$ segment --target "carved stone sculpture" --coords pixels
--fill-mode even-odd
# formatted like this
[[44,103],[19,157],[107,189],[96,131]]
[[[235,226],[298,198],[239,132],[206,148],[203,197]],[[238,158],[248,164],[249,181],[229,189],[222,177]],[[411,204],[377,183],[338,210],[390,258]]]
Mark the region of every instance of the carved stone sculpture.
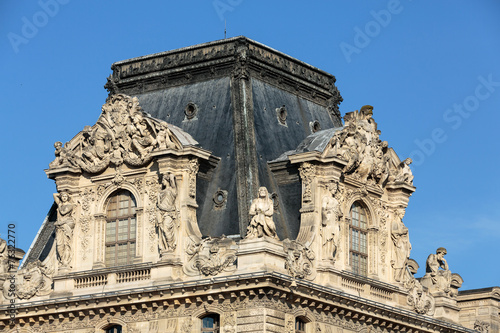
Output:
[[489,331],[490,326],[488,323],[478,320],[477,319],[474,323],[474,330],[475,330],[481,333],[488,333]]
[[176,246],[176,233],[178,226],[178,212],[176,207],[177,187],[175,177],[172,173],[163,174],[162,181],[162,189],[158,194],[158,203],[159,215],[157,219],[157,226],[159,242],[159,248],[162,255],[167,252],[171,252],[175,250]]
[[434,299],[428,292],[424,291],[423,287],[420,282],[411,276],[410,280],[404,285],[408,289],[407,303],[416,313],[421,314],[433,315],[435,308],[435,303]]
[[411,170],[409,166],[412,162],[412,158],[406,158],[400,165],[398,174],[396,178],[396,181],[404,182],[409,184],[412,185],[413,183],[413,179],[414,177]]
[[421,281],[422,285],[432,290],[436,290],[441,291],[450,296],[452,295],[451,284],[451,272],[449,269],[448,264],[444,256],[447,252],[445,248],[441,247],[436,250],[436,254],[430,254],[427,259],[426,264],[426,274],[422,277]]
[[286,259],[285,266],[291,276],[296,279],[313,279],[315,276],[315,272],[313,268],[314,264],[315,255],[313,251],[308,247],[301,244],[294,240],[291,241],[286,238],[283,242],[283,246],[284,250],[287,255]]
[[404,209],[396,209],[395,212],[395,218],[392,224],[391,236],[394,246],[393,260],[391,262],[392,266],[394,270],[394,277],[395,281],[400,282],[405,282],[408,277],[407,263],[410,256],[411,248],[411,244],[409,239],[409,235],[408,228],[404,224],[402,220],[405,213]]
[[[52,292],[52,278],[53,270],[37,260],[29,263],[22,269],[17,272],[15,277],[16,283],[16,297],[20,299],[29,299],[35,296],[41,296],[46,295]],[[9,286],[8,288],[9,280],[6,279],[3,290],[5,298],[10,298],[8,294]]]
[[339,218],[341,214],[340,206],[338,201],[335,197],[338,191],[338,183],[334,183],[327,186],[329,194],[323,197],[322,204],[322,221],[320,230],[323,259],[335,261],[340,237],[340,227]]
[[162,121],[163,122],[160,122],[159,130],[157,136],[158,147],[160,150],[167,149],[175,149],[175,144],[172,139],[172,134],[166,122]]
[[345,124],[344,128],[335,134],[331,140],[327,154],[337,156],[347,161],[347,163],[343,170],[344,174],[347,174],[364,183],[370,183],[382,186],[388,180],[391,168],[389,163],[388,148],[387,142],[379,139],[380,132],[377,128],[377,123],[372,119],[373,111],[373,106],[365,105],[359,111],[349,112],[344,116]]
[[215,276],[224,271],[228,272],[236,269],[235,265],[237,246],[235,242],[224,236],[213,238],[209,237],[196,242],[192,238],[185,252],[191,257],[187,265],[184,266],[185,273],[192,276],[201,274],[207,276]]
[[56,193],[53,195],[55,202],[57,205],[57,221],[55,222],[56,238],[56,250],[57,256],[60,266],[60,268],[65,269],[71,268],[71,263],[73,252],[73,231],[75,224],[72,215],[75,205],[71,202],[71,198],[67,192],[63,192],[61,193]]
[[259,193],[258,198],[253,200],[249,212],[252,218],[247,230],[246,238],[253,238],[266,236],[278,239],[274,222],[272,217],[274,212],[272,200],[269,198],[268,191],[266,187],[260,187],[258,193]]
[[167,148],[180,150],[182,146],[172,133],[165,122],[161,122],[148,116],[142,111],[137,98],[121,94],[110,95],[102,108],[102,113],[97,122],[94,126],[86,126],[78,138],[63,146],[61,142],[55,142],[55,160],[48,165],[52,168],[67,166],[79,168],[90,173],[97,173],[103,171],[111,163],[118,167],[124,162],[131,166],[144,166],[152,160],[151,151],[156,150],[162,150]]

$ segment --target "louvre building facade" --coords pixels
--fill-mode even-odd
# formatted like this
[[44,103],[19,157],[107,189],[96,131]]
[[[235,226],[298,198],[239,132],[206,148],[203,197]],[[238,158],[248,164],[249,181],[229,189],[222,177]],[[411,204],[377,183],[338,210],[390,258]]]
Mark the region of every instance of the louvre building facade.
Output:
[[0,330],[4,332],[222,332],[346,332],[499,332],[500,287],[461,291],[462,278],[445,262],[446,249],[438,248],[423,264],[412,260],[409,232],[403,221],[406,207],[414,190],[410,159],[401,159],[386,141],[381,140],[373,106],[367,105],[341,116],[338,106],[342,101],[334,76],[243,36],[113,63],[107,85],[109,95],[100,112],[96,106],[96,123],[55,144],[55,157],[45,171],[57,188],[52,206],[28,252],[13,250],[3,240],[0,247]]

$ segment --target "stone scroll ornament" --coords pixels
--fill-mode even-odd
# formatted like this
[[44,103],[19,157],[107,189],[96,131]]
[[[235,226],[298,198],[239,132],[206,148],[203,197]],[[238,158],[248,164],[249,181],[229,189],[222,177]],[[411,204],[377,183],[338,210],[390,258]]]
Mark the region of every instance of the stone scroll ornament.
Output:
[[343,129],[335,133],[329,144],[328,155],[332,155],[344,159],[349,163],[344,167],[343,172],[364,183],[372,184],[382,187],[388,182],[404,182],[412,186],[413,176],[409,167],[411,163],[411,159],[407,159],[399,165],[390,164],[390,160],[388,145],[387,141],[381,141],[379,137],[381,132],[377,128],[377,123],[372,119],[373,111],[373,107],[369,105],[365,105],[358,111],[348,112],[344,117],[345,125]]
[[55,203],[57,204],[57,221],[54,223],[56,236],[55,238],[56,244],[56,252],[58,261],[61,269],[67,269],[71,268],[71,264],[73,252],[73,230],[75,226],[75,223],[72,216],[74,211],[75,204],[73,204],[69,195],[67,192],[61,192],[53,195]]
[[[29,299],[35,296],[42,296],[50,294],[52,291],[52,277],[54,272],[53,268],[49,267],[45,264],[37,260],[29,263],[23,268],[17,272],[15,277],[16,283],[16,296],[20,299]],[[9,289],[9,288],[4,285],[4,295],[7,299],[8,295],[5,295]]]
[[209,276],[215,276],[223,272],[233,272],[236,268],[235,263],[236,259],[237,245],[233,240],[223,236],[214,238],[210,237],[202,239],[197,241],[191,238],[186,250],[186,254],[188,254],[189,258],[188,264],[183,267],[185,274],[192,276],[200,275]]
[[73,140],[64,145],[60,142],[55,142],[55,160],[49,164],[49,168],[70,167],[77,168],[90,173],[97,173],[101,172],[111,165],[118,167],[124,163],[133,167],[143,166],[150,162],[152,158],[151,152],[169,149],[181,150],[182,146],[180,142],[172,133],[167,123],[153,118],[145,114],[140,106],[137,97],[132,97],[122,94],[110,95],[102,108],[102,113],[94,126],[86,126],[81,133],[77,136],[77,140]]
[[315,254],[308,246],[300,244],[300,243],[294,240],[285,239],[283,242],[283,249],[287,255],[286,259],[285,266],[291,276],[295,279],[305,279],[312,280],[316,276],[316,272],[314,268],[314,264]]

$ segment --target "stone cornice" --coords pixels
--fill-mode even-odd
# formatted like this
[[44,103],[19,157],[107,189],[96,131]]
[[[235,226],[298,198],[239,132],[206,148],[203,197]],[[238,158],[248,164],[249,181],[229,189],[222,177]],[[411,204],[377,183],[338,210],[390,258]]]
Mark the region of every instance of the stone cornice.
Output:
[[[324,286],[301,280],[293,280],[290,276],[278,273],[256,272],[252,273],[202,279],[190,282],[175,282],[161,285],[80,296],[55,298],[42,301],[20,303],[16,304],[16,322],[22,325],[29,323],[69,319],[79,317],[132,312],[139,310],[145,311],[149,309],[153,311],[160,307],[166,308],[195,303],[200,304],[228,299],[267,298],[271,300],[281,300],[313,309],[319,312],[332,313],[341,318],[364,324],[396,331],[416,332],[475,332],[457,325],[416,314],[410,311],[390,306]],[[9,327],[8,306],[1,306],[0,326]]]
[[[136,94],[222,77],[229,76],[237,66],[241,66],[240,59],[244,57],[244,67],[252,77],[295,93],[324,106],[337,105],[343,100],[335,86],[335,77],[315,67],[245,37],[236,37],[150,55],[117,62],[112,65],[113,72],[105,87],[113,93],[122,92],[129,94]],[[328,100],[334,99],[333,103]]]

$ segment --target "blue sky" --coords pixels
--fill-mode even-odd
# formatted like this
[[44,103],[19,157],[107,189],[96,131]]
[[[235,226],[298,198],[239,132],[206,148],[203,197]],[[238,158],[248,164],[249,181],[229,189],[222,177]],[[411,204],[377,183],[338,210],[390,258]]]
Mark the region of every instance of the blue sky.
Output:
[[0,89],[3,94],[3,129],[0,133],[3,158],[1,165],[2,180],[0,232],[5,238],[8,222],[17,225],[17,246],[27,251],[53,200],[54,184],[43,171],[54,156],[53,142],[70,140],[84,126],[94,124],[107,95],[104,87],[112,62],[224,38],[224,20],[227,20],[227,37],[244,35],[335,75],[344,101],[340,106],[342,114],[369,104],[374,106],[374,117],[382,134],[402,159],[409,156],[414,159],[413,169],[417,190],[411,198],[404,221],[409,228],[413,247],[412,257],[420,263],[419,277],[424,274],[426,256],[441,246],[447,247],[450,269],[465,278],[462,290],[500,285],[498,257],[500,246],[500,182],[498,177],[500,126],[500,2],[493,0],[471,1],[460,0],[426,1],[329,1],[305,3],[301,1],[206,0],[202,1],[80,1],[60,0],[24,1],[4,0],[0,5]]

